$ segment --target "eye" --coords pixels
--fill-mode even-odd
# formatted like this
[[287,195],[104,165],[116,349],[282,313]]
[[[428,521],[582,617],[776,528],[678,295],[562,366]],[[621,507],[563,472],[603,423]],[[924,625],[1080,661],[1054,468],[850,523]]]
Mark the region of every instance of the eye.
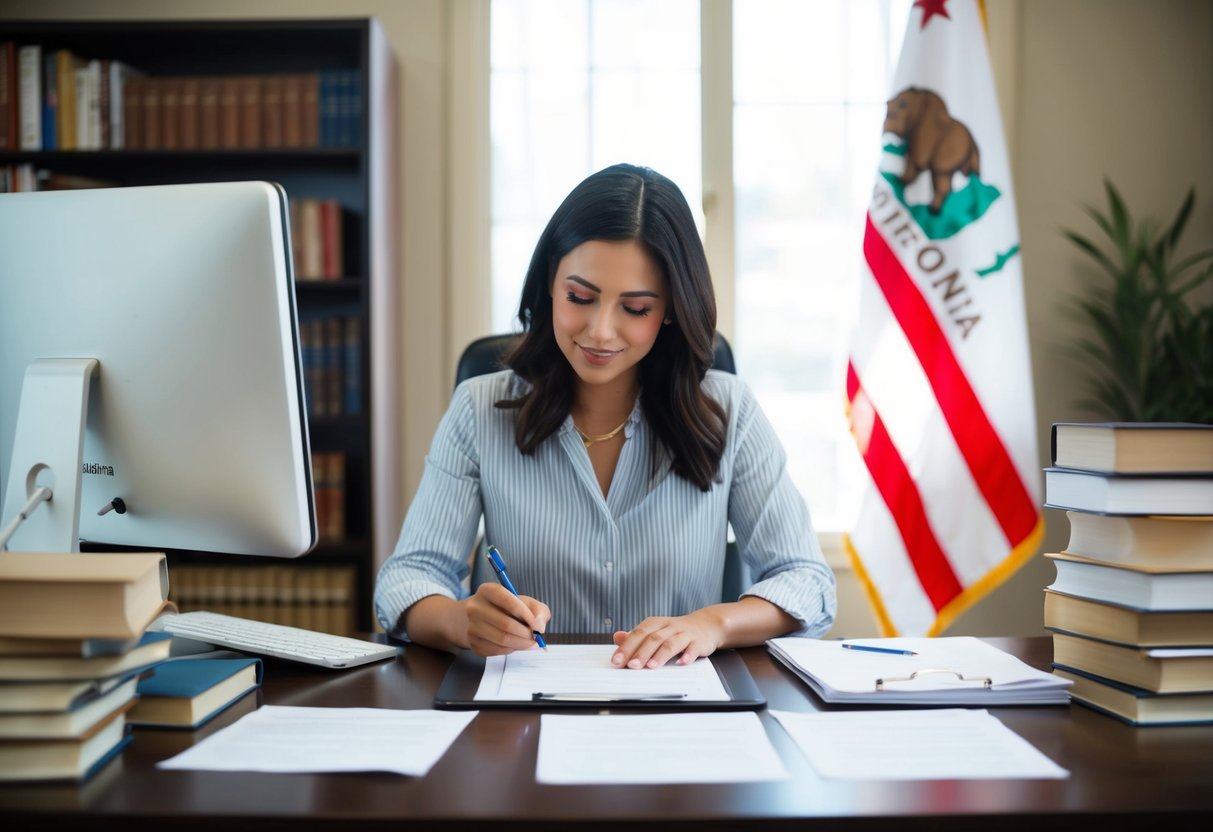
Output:
[[650,314],[651,308],[649,307],[638,307],[640,308],[625,306],[622,309],[628,314],[637,317],[646,317]]
[[578,305],[587,305],[593,302],[593,297],[585,297],[578,295],[573,291],[569,291],[567,295],[567,300],[572,303]]

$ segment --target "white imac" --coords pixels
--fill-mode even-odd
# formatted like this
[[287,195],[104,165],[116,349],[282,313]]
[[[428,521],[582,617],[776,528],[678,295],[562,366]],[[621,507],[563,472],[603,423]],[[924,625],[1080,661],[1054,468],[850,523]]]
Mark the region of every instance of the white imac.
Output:
[[122,546],[292,558],[312,550],[317,534],[295,302],[286,195],[280,186],[264,182],[238,182],[0,194],[0,537],[10,551],[79,551],[81,541]]

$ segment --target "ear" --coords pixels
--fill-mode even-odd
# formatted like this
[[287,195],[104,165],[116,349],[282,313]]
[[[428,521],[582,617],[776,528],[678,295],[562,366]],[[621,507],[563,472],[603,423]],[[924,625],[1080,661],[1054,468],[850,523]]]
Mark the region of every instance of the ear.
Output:
[[670,325],[672,322],[672,318],[664,318],[663,325]]

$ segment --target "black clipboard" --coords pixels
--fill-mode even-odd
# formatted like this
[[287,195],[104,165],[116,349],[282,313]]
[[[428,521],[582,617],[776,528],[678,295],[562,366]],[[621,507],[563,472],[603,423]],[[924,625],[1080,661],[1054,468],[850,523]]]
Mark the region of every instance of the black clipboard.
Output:
[[666,709],[708,711],[758,710],[767,704],[739,654],[732,650],[717,651],[709,657],[730,699],[726,700],[654,699],[583,699],[503,700],[481,701],[474,699],[481,681],[485,664],[484,658],[465,650],[456,654],[435,696],[434,706],[439,709],[566,709],[570,708],[619,709]]

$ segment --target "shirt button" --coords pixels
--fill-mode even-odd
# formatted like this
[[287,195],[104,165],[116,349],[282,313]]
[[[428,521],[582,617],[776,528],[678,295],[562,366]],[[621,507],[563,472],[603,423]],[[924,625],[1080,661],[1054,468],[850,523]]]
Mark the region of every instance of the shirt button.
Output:
[[606,561],[603,565],[606,570],[609,571],[613,570],[613,561]]
[[613,621],[611,617],[603,617],[603,624],[608,627],[613,626]]

